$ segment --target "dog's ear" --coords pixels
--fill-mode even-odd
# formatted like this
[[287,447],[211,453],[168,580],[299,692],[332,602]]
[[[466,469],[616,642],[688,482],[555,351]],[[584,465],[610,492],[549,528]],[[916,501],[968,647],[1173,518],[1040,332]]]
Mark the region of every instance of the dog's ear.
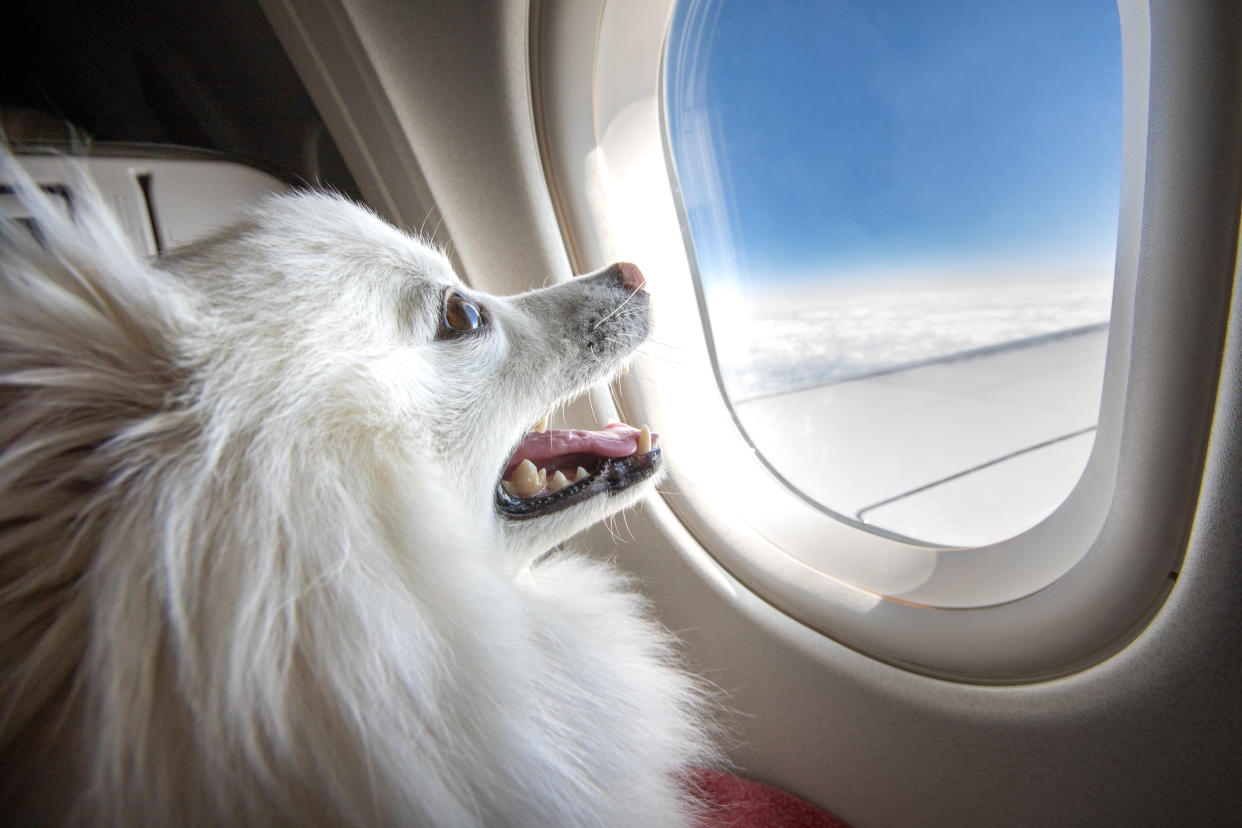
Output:
[[4,346],[3,373],[8,380],[16,371],[25,379],[19,384],[94,385],[109,381],[116,384],[110,392],[134,399],[155,380],[163,394],[167,384],[161,381],[174,357],[170,342],[188,303],[177,287],[136,253],[90,179],[78,169],[69,191],[68,208],[43,191],[7,152],[0,152],[0,180],[8,182],[30,220],[6,220],[0,228],[0,341]]
[[17,463],[27,470],[58,468],[66,457],[77,457],[80,465],[100,446],[107,445],[130,433],[152,429],[179,382],[175,330],[184,329],[186,299],[167,279],[136,253],[84,173],[73,183],[69,214],[31,180],[9,154],[0,153],[0,178],[8,183],[31,220],[28,224],[6,219],[0,230],[0,445],[5,449],[4,475],[19,474]]
[[75,183],[69,216],[7,156],[0,151],[0,177],[22,203],[28,224],[6,219],[0,226],[0,527],[0,651],[8,654],[0,667],[0,686],[13,690],[0,706],[0,745],[9,746],[34,716],[53,715],[90,634],[79,588],[93,560],[109,514],[111,499],[123,497],[123,487],[109,485],[123,477],[142,473],[143,452],[129,468],[122,465],[126,447],[140,446],[161,434],[173,446],[191,442],[192,418],[167,412],[179,383],[174,335],[183,301],[148,263],[134,253],[85,176]]

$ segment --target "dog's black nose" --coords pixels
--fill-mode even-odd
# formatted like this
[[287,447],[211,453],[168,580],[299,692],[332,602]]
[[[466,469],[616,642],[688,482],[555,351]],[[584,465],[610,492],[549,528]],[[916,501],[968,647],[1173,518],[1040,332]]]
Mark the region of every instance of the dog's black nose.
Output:
[[645,288],[645,279],[637,266],[628,262],[622,262],[614,264],[612,268],[621,284],[628,290],[633,291],[637,291]]

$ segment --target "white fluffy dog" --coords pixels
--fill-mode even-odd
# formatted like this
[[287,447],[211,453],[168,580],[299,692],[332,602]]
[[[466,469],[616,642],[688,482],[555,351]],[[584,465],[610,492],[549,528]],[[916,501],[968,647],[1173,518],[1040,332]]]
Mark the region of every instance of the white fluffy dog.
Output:
[[2,227],[0,269],[0,821],[26,823],[295,825],[664,826],[696,818],[681,773],[711,759],[699,685],[677,667],[670,641],[624,578],[607,565],[550,549],[578,531],[636,501],[660,475],[660,449],[644,429],[528,432],[550,409],[611,375],[647,335],[648,298],[636,267],[624,265],[515,298],[490,297],[463,287],[442,255],[351,203],[322,193],[272,198],[222,233],[153,262],[137,258],[89,188],[79,186],[68,223],[8,159],[0,165],[34,215],[36,234],[11,221]]

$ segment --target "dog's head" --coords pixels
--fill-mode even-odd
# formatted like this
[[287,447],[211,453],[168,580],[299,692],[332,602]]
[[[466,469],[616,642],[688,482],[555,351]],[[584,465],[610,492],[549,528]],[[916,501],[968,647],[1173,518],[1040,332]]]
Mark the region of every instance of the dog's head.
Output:
[[546,429],[541,423],[550,411],[618,371],[648,333],[649,298],[637,267],[622,263],[563,284],[514,297],[490,296],[463,286],[442,254],[343,199],[320,194],[274,198],[232,230],[167,257],[160,265],[186,279],[214,324],[205,328],[191,361],[212,366],[204,375],[219,387],[203,390],[216,398],[214,416],[252,416],[256,421],[238,428],[281,428],[290,440],[365,452],[393,450],[417,465],[424,487],[450,494],[456,518],[494,523],[512,548],[539,552],[637,500],[661,472],[658,436],[618,423],[600,431]]

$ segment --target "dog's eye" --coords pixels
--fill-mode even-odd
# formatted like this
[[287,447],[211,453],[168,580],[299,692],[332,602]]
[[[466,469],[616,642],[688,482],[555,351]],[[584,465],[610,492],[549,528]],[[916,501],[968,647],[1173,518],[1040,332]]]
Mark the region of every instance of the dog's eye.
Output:
[[481,308],[466,297],[453,290],[446,295],[442,319],[442,327],[445,333],[467,333],[481,327],[485,321]]

